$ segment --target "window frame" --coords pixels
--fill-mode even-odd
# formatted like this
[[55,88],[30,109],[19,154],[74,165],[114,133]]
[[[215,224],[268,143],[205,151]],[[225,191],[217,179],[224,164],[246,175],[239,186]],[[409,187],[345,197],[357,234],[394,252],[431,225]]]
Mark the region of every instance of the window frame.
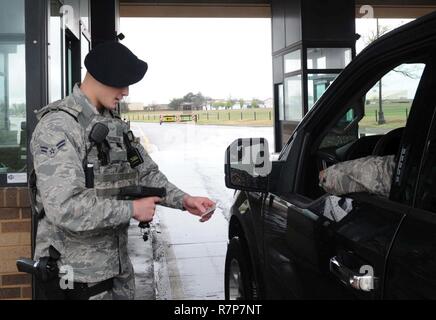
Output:
[[[434,148],[434,143],[436,143],[436,107],[434,107],[429,127],[426,131],[426,139],[423,145],[424,145],[421,157],[418,157],[417,161],[417,167],[418,171],[417,178],[414,185],[413,190],[413,195],[412,204],[413,208],[419,211],[428,213],[436,216],[436,210],[432,211],[426,208],[420,207],[418,201],[422,199],[420,192],[424,186],[423,186],[425,178],[428,173],[425,169],[431,169],[431,165],[429,168],[427,165],[427,161],[430,161],[429,156],[430,158],[429,152],[435,153],[431,156],[435,162],[436,160],[436,155]],[[433,82],[436,86],[436,72],[433,71],[431,77],[433,80]],[[411,131],[407,134],[411,135],[415,135],[413,131],[414,127],[413,126]],[[411,170],[410,163],[406,170]],[[436,53],[433,60],[436,61]],[[414,121],[418,123],[421,121]],[[429,145],[433,143],[433,146]]]
[[[47,52],[47,36],[47,28],[48,2],[43,0],[24,0],[24,7],[25,39],[25,67],[26,73],[25,77],[26,85],[25,95],[26,107],[26,140],[27,168],[26,172],[27,176],[27,181],[32,168],[33,162],[29,150],[30,138],[36,125],[36,119],[34,111],[47,102],[47,89],[46,84],[47,74],[43,71],[46,70]],[[8,173],[0,173],[0,188],[5,187],[25,187],[28,183],[8,183],[7,180]],[[35,29],[35,25],[41,26]]]
[[[33,168],[33,160],[29,151],[30,139],[37,122],[34,111],[47,103],[48,99],[47,76],[47,45],[47,29],[49,9],[48,2],[43,0],[25,0],[25,42],[26,84],[32,83],[32,86],[26,85],[26,133],[27,139],[26,143],[27,147],[27,177]],[[27,182],[16,184],[7,183],[7,174],[0,174],[0,187],[20,187],[27,186]],[[35,29],[35,25],[41,26]]]
[[[429,44],[420,48],[415,49],[408,52],[399,52],[393,57],[387,58],[377,61],[376,68],[372,69],[375,72],[369,73],[367,72],[364,77],[361,73],[359,78],[364,78],[363,85],[357,86],[355,84],[353,92],[347,93],[340,98],[343,106],[338,113],[337,103],[329,101],[328,106],[320,102],[302,125],[305,137],[304,142],[301,148],[298,163],[295,172],[295,180],[291,193],[297,194],[314,201],[305,194],[305,183],[308,183],[305,174],[311,158],[318,149],[323,138],[329,131],[332,125],[338,121],[351,105],[345,101],[355,101],[370,89],[379,79],[397,66],[406,63],[424,63],[427,67],[432,57],[431,53],[426,53],[423,49],[429,47]],[[420,87],[424,77],[429,77],[425,70],[420,80]],[[414,98],[422,94],[419,86]],[[342,87],[344,85],[344,81],[338,81]],[[406,127],[411,119],[410,115]],[[318,110],[323,108],[325,112]],[[290,154],[294,153],[291,150]]]

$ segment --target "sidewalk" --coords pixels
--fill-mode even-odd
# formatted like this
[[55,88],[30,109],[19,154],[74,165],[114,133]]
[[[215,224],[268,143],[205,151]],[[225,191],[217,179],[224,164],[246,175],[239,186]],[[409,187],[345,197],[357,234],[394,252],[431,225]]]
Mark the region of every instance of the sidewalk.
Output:
[[227,242],[222,228],[227,222],[218,208],[211,220],[205,223],[200,223],[197,218],[188,213],[168,208],[159,207],[151,228],[149,240],[144,242],[142,238],[136,221],[132,220],[129,230],[129,253],[135,272],[136,300],[212,300],[225,298],[223,284],[225,255]]
[[227,222],[221,213],[216,211],[213,217],[207,223],[200,223],[197,218],[186,212],[180,212],[166,208],[159,208],[159,221],[156,225],[156,231],[154,240],[155,262],[156,300],[209,300],[224,299],[224,265],[227,242],[224,230]]
[[128,249],[130,258],[134,267],[135,275],[136,295],[135,300],[155,300],[154,266],[153,257],[152,241],[150,238],[148,241],[144,242],[141,236],[137,221],[132,219],[129,229],[128,244]]
[[[185,211],[177,210],[157,205],[156,213],[152,224],[152,234],[145,250],[136,223],[132,225],[129,239],[132,259],[137,277],[137,299],[176,300],[224,299],[224,267],[227,244],[228,222],[225,217],[226,204],[219,201],[228,201],[227,195],[223,193],[224,186],[222,174],[222,146],[215,146],[216,139],[203,135],[204,128],[193,126],[171,126],[162,131],[162,126],[155,126],[146,135],[146,128],[137,124],[132,128],[161,170],[171,182],[189,194],[196,196],[205,196],[218,201],[216,211],[210,220],[204,223],[199,222],[199,218]],[[146,137],[152,138],[156,145],[150,144]]]
[[[227,244],[227,233],[228,223],[219,206],[210,220],[204,223],[199,222],[199,218],[187,212],[164,207],[158,205],[155,218],[156,236],[154,248],[155,252],[155,262],[156,286],[157,290],[156,299],[163,300],[170,299],[187,300],[224,299],[224,267]],[[192,195],[210,196],[202,178],[198,173],[197,166],[194,161],[183,161],[183,165],[175,166],[173,161],[167,159],[177,159],[177,151],[173,150],[156,152],[152,154],[155,161],[159,164],[161,169],[174,184],[182,187],[184,191]]]

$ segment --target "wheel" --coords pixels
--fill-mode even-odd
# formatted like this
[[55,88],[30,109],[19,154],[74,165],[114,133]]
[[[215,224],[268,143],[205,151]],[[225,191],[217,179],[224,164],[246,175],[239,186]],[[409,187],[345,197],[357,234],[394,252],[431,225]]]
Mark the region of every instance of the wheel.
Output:
[[257,287],[254,280],[249,258],[247,251],[243,249],[241,241],[238,237],[233,237],[228,244],[225,265],[225,300],[251,300],[257,298]]

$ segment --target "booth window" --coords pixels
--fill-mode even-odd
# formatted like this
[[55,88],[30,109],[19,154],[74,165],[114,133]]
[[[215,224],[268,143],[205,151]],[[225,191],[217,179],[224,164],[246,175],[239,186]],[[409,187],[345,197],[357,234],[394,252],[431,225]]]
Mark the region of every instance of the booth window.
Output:
[[63,39],[61,13],[61,3],[57,0],[50,0],[50,7],[49,30],[48,62],[49,70],[49,103],[53,102],[63,98],[63,62],[62,55]]
[[285,79],[285,120],[292,121],[300,121],[303,117],[303,112],[302,83],[302,79],[301,75],[294,75],[296,76],[291,76]]
[[25,85],[26,81],[25,54],[25,18],[24,0],[17,0],[13,1],[5,0],[0,0],[0,49],[0,175],[7,174],[7,183],[25,183],[26,163],[26,157],[27,153],[26,146],[26,89]]
[[296,71],[301,70],[301,50],[299,49],[285,55],[284,58],[284,73],[288,73]]
[[307,104],[309,111],[313,106],[336,78],[340,72],[352,61],[352,52],[351,48],[307,48],[307,61],[308,76],[307,78],[308,98]]
[[343,69],[351,62],[352,56],[352,50],[349,48],[309,48],[307,51],[307,69]]
[[308,106],[309,110],[312,108],[316,101],[318,101],[321,96],[327,89],[330,85],[336,78],[338,75],[337,73],[325,74],[314,74],[308,73]]

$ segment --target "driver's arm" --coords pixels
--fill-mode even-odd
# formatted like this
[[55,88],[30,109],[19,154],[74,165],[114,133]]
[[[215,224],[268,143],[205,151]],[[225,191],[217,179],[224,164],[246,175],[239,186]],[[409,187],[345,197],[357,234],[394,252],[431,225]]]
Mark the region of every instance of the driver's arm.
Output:
[[394,155],[381,157],[375,156],[370,156],[357,159],[336,164],[324,170],[319,173],[319,184],[327,193],[335,195],[341,195],[358,192],[368,192],[385,196],[389,196],[393,172],[395,166]]

